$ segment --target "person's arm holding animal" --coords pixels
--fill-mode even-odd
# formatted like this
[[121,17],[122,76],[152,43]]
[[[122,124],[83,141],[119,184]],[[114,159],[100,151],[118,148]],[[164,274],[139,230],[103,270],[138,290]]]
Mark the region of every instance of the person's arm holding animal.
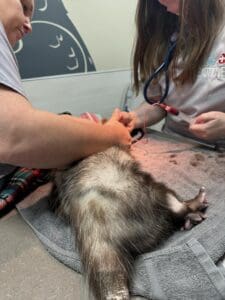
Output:
[[3,163],[34,168],[56,168],[70,163],[75,160],[80,159],[95,152],[100,151],[115,144],[120,144],[129,145],[131,141],[129,131],[119,120],[119,111],[115,112],[110,120],[104,125],[73,117],[64,115],[59,115],[35,109],[31,105],[24,97],[9,89],[1,86],[0,91],[0,101],[1,105],[0,116],[0,161]]
[[23,90],[15,56],[12,48],[19,40],[32,31],[31,20],[34,8],[34,0],[2,0],[0,3],[0,103],[1,107],[0,114],[0,163],[31,168],[55,168],[64,166],[76,160],[116,144],[130,145],[131,139],[128,128],[119,121],[120,116],[119,111],[114,112],[112,118],[104,125],[95,123],[82,119],[63,115],[59,115],[33,108],[27,99]]

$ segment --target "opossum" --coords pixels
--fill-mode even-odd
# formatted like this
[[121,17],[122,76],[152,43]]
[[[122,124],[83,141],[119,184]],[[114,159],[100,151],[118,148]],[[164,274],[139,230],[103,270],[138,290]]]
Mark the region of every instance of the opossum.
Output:
[[176,230],[182,227],[189,228],[205,219],[204,211],[208,205],[206,198],[205,188],[200,188],[199,194],[193,199],[184,201],[171,189],[162,183],[156,182],[150,174],[142,170],[140,165],[131,155],[128,150],[118,146],[113,146],[105,151],[92,155],[76,163],[64,170],[58,171],[54,174],[54,186],[51,199],[51,205],[57,212],[69,219],[74,230],[77,244],[84,270],[91,292],[97,300],[129,300],[129,283],[131,279],[134,259],[139,255],[153,250]]

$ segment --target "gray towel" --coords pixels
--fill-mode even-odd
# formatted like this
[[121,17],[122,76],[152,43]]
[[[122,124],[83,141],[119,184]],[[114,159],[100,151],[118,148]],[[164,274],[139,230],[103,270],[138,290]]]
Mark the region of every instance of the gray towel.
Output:
[[[153,252],[142,255],[135,261],[135,270],[131,290],[132,294],[143,296],[148,299],[195,300],[220,300],[225,299],[225,283],[224,272],[215,264],[222,258],[225,251],[225,187],[224,183],[225,175],[225,154],[202,149],[195,146],[170,139],[164,139],[152,133],[148,138],[136,143],[133,147],[133,153],[142,164],[144,169],[148,171],[158,180],[167,184],[185,199],[191,198],[196,195],[200,187],[205,185],[207,193],[207,198],[210,204],[207,212],[208,218],[203,222],[189,231],[177,232]],[[83,272],[76,246],[74,235],[69,225],[51,212],[48,206],[47,195],[35,204],[27,208],[17,208],[24,219],[32,228],[50,253],[66,265],[78,272]]]

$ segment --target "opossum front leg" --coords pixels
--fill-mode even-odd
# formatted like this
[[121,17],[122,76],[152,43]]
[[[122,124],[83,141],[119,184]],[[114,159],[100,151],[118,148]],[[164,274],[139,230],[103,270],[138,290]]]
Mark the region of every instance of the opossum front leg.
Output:
[[170,194],[168,196],[168,200],[169,206],[173,213],[177,219],[183,219],[184,221],[183,226],[180,228],[183,230],[191,229],[196,224],[200,223],[206,218],[205,211],[208,206],[208,201],[207,203],[205,188],[201,187],[197,196],[192,199],[184,201],[181,201],[177,199],[174,195]]

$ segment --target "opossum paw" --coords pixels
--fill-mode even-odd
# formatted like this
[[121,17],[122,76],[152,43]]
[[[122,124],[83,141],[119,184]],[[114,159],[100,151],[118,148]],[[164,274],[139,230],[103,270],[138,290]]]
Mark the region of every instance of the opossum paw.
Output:
[[185,205],[187,206],[188,210],[187,214],[186,214],[183,227],[180,229],[184,230],[188,230],[192,228],[194,226],[200,223],[205,219],[207,218],[207,215],[204,213],[206,209],[208,206],[208,202],[206,198],[206,192],[204,187],[201,187],[197,196],[193,199],[185,201]]
[[192,212],[187,214],[185,218],[184,224],[181,229],[182,230],[189,230],[194,226],[200,223],[207,218],[207,216],[204,212],[200,211],[196,212]]
[[208,202],[206,198],[206,192],[204,187],[201,187],[199,191],[199,192],[196,197],[190,200],[185,201],[185,204],[188,208],[190,212],[194,212],[203,211],[208,207]]

